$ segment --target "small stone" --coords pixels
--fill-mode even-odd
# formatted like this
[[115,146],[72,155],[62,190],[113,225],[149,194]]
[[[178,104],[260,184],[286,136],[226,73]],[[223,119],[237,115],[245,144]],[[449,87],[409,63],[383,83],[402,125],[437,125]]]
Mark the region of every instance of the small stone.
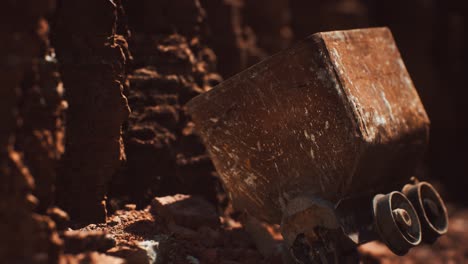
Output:
[[195,239],[199,237],[199,233],[196,232],[191,229],[181,226],[178,225],[174,223],[169,223],[168,225],[168,229],[171,233],[175,234],[178,238],[191,240]]
[[203,226],[198,229],[198,233],[201,238],[202,238],[201,243],[206,247],[212,248],[213,247],[222,246],[222,238],[220,232],[213,229],[207,226]]
[[67,212],[64,211],[58,207],[51,207],[47,209],[47,215],[55,222],[57,229],[58,230],[62,231],[66,229],[69,223],[70,219],[70,218]]
[[118,216],[115,216],[111,218],[107,223],[108,226],[115,226],[121,224],[122,221],[121,220]]
[[213,205],[211,204],[201,197],[178,194],[173,196],[159,197],[154,198],[151,204],[151,213],[157,217],[163,218],[168,222],[173,222],[181,226],[193,229],[196,229],[202,226],[208,226],[212,228],[216,228],[219,227],[220,223],[219,217]]
[[106,253],[110,255],[125,259],[127,264],[145,264],[150,263],[150,260],[147,253],[144,249],[139,246],[135,245],[131,245],[127,246],[119,246],[109,249]]
[[219,263],[218,255],[217,250],[218,249],[212,248],[208,248],[202,252],[201,257],[202,263]]
[[87,253],[83,253],[76,255],[65,254],[60,257],[59,264],[79,264],[83,263],[90,264],[123,264],[128,263],[123,259],[96,252],[89,252]]
[[189,262],[187,263],[194,264],[200,264],[200,261],[196,258],[192,256],[190,256],[190,255],[186,257],[186,260]]
[[105,232],[99,231],[90,231],[74,230],[72,231],[65,231],[62,236],[64,243],[64,249],[65,253],[75,254],[86,251],[93,251],[104,252],[109,249],[116,245],[115,239],[109,236]]
[[136,204],[126,204],[124,207],[125,210],[129,211],[136,210]]

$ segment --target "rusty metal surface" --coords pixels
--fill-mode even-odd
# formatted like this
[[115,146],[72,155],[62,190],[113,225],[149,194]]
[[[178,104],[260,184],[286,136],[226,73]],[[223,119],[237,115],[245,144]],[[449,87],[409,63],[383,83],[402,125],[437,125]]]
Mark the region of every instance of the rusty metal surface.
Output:
[[429,127],[429,120],[400,55],[389,29],[370,29],[364,30],[326,33],[321,34],[342,87],[345,94],[346,101],[345,105],[350,108],[354,122],[357,126],[358,136],[365,144],[357,172],[349,188],[354,191],[365,191],[374,186],[379,186],[381,182],[395,186],[402,183],[402,179],[407,180],[425,148],[428,139]]
[[405,255],[411,248],[420,244],[422,235],[421,232],[421,225],[416,211],[410,201],[400,192],[395,191],[385,195],[377,195],[374,199],[374,210],[375,228],[381,239],[396,255]]
[[418,183],[405,185],[402,191],[408,198],[416,209],[421,223],[422,231],[422,238],[424,242],[432,244],[442,235],[446,234],[448,230],[448,215],[446,206],[439,194],[432,185],[426,182],[416,182]]
[[362,193],[390,192],[393,187],[402,185],[410,176],[426,145],[428,134],[429,121],[405,67],[389,30],[385,28],[355,30],[320,33],[315,34],[296,46],[267,59],[220,84],[212,90],[195,98],[187,105],[199,133],[203,139],[235,207],[261,219],[279,223],[289,203],[298,197],[310,195],[335,203],[341,199]]

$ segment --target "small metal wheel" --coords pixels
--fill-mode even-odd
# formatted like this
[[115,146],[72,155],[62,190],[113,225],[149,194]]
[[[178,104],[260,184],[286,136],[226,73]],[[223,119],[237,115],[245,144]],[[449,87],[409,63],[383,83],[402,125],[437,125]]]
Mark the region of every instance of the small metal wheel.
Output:
[[422,233],[422,240],[427,243],[432,243],[436,241],[438,237],[446,233],[448,229],[448,217],[447,210],[444,203],[439,194],[432,185],[426,182],[422,182],[412,185],[407,185],[403,188],[403,192],[411,202],[416,210],[421,221]]
[[374,197],[373,202],[374,223],[381,240],[396,254],[401,256],[407,253],[409,249],[420,244],[422,238],[421,231],[421,227],[419,219],[415,209],[405,195],[399,192],[395,191],[385,195],[379,194]]

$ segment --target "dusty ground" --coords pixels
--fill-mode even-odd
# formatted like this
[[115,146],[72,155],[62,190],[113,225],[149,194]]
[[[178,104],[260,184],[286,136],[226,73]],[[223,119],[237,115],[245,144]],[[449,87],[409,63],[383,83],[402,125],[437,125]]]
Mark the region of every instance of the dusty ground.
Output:
[[[131,263],[223,263],[227,264],[244,263],[283,263],[281,253],[281,237],[277,228],[269,226],[271,237],[276,243],[277,249],[274,256],[266,259],[257,249],[252,239],[239,222],[227,217],[218,217],[214,210],[209,204],[202,201],[193,201],[190,206],[201,207],[201,210],[190,211],[183,205],[176,209],[166,208],[154,204],[143,210],[135,210],[134,205],[128,205],[108,218],[105,224],[92,224],[79,229],[65,231],[61,234],[65,242],[65,251],[68,257],[81,252],[94,251],[110,256],[122,258]],[[424,245],[414,248],[404,257],[397,256],[390,252],[386,246],[379,242],[373,242],[360,246],[359,251],[363,263],[468,263],[468,209],[450,207],[450,226],[448,234],[442,237],[433,245]],[[114,263],[115,259],[110,262],[95,262],[98,263]],[[67,258],[63,256],[62,261]]]
[[[108,218],[105,224],[92,224],[76,230],[68,230],[61,233],[65,243],[65,252],[70,254],[79,252],[94,251],[117,257],[123,258],[130,263],[253,263],[282,263],[279,255],[266,259],[261,254],[256,248],[251,238],[243,228],[240,223],[230,218],[219,217],[214,208],[201,198],[193,198],[185,196],[188,200],[186,204],[180,203],[174,208],[155,204],[143,210],[135,210],[135,205],[126,205],[124,209],[118,210]],[[273,239],[279,242],[277,230],[272,229]]]
[[363,263],[380,263],[384,264],[391,263],[413,263],[417,264],[448,263],[468,263],[468,209],[450,207],[449,211],[450,217],[449,229],[447,235],[441,237],[432,245],[424,245],[411,249],[409,253],[404,257],[400,257],[393,254],[383,244],[375,242],[369,243],[360,247],[360,251],[363,256]]

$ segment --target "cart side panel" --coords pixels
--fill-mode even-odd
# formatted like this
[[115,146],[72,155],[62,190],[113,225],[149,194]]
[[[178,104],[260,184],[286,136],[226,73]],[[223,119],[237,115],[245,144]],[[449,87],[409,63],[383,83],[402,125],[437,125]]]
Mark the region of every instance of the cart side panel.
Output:
[[355,177],[351,186],[353,192],[367,191],[367,192],[388,190],[405,182],[412,174],[427,145],[429,128],[429,120],[415,88],[405,67],[391,33],[387,28],[373,28],[353,30],[319,33],[324,42],[332,64],[348,100],[347,105],[351,106],[355,121],[358,125],[359,133],[366,146]]
[[337,201],[349,187],[361,149],[356,128],[345,105],[342,90],[331,65],[328,61],[322,41],[314,36],[293,48],[282,52],[252,67],[224,82],[209,92],[199,96],[191,101],[188,106],[199,133],[203,139],[226,188],[236,208],[245,210],[257,217],[274,222],[279,222],[282,210],[289,200],[300,194],[316,194],[331,201]]

